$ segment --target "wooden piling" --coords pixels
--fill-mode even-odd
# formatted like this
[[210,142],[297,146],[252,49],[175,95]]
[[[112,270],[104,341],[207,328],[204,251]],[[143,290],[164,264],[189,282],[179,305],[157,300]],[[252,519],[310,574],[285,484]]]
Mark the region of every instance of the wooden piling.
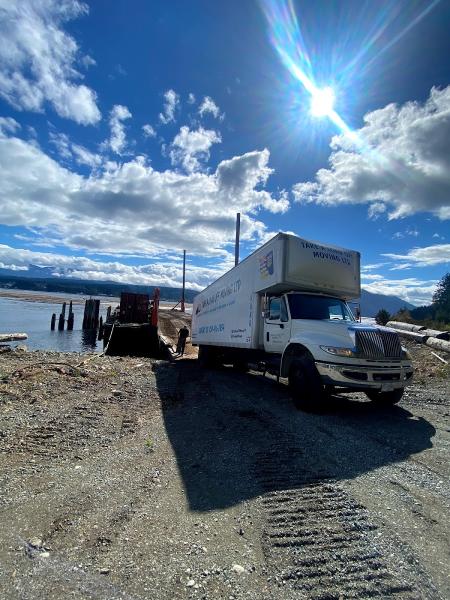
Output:
[[100,300],[88,299],[85,303],[85,307],[83,321],[83,329],[98,329],[99,320]]
[[53,331],[55,330],[56,318],[56,313],[53,313],[51,319],[51,330]]
[[68,318],[67,321],[67,330],[73,330],[74,322],[74,315],[72,305],[72,301],[70,301]]
[[103,319],[101,315],[100,317],[98,335],[98,340],[102,340],[103,338],[104,332],[104,328]]
[[58,326],[58,330],[61,331],[65,330],[64,329],[65,318],[66,306],[66,302],[63,302],[62,309],[62,310],[59,316]]

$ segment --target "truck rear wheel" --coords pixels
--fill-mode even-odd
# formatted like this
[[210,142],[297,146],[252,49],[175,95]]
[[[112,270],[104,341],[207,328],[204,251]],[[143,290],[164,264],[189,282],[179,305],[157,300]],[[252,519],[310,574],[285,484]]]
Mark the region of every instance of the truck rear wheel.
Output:
[[217,362],[215,350],[214,348],[207,346],[201,345],[199,346],[198,359],[199,363],[202,368],[207,368],[211,369],[217,366]]
[[311,409],[318,406],[323,398],[324,392],[319,375],[313,361],[307,357],[301,357],[293,361],[289,373],[289,385],[295,406],[301,409]]
[[394,390],[386,392],[375,390],[370,390],[366,392],[367,397],[373,402],[377,404],[385,406],[389,406],[397,404],[401,399],[404,392],[404,388],[399,388]]

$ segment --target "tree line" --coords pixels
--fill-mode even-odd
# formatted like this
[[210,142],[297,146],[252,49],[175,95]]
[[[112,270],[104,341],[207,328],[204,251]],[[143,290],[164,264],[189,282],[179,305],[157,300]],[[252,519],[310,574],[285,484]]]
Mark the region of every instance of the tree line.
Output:
[[385,325],[390,320],[398,320],[423,322],[429,325],[433,324],[437,327],[450,327],[450,273],[448,273],[439,281],[430,306],[421,306],[411,310],[402,310],[395,315],[390,315],[385,309],[381,309],[375,317],[376,322],[381,325]]

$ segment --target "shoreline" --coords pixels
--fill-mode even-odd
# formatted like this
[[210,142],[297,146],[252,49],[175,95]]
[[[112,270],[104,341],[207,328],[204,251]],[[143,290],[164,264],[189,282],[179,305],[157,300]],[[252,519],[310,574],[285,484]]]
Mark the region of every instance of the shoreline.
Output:
[[0,288],[0,298],[4,298],[15,299],[30,302],[41,302],[51,304],[55,304],[72,301],[73,305],[83,305],[86,299],[92,298],[100,299],[101,305],[118,304],[120,303],[120,298],[112,296],[92,296],[76,294],[71,295],[64,293],[40,292],[36,291],[11,289]]
[[[71,300],[73,305],[84,305],[85,301],[90,298],[99,299],[102,308],[112,305],[113,309],[120,304],[120,298],[116,296],[93,296],[77,294],[72,295],[64,293],[41,292],[29,290],[24,290],[0,288],[0,298],[4,298],[29,302],[53,304],[61,304],[64,302],[69,303]],[[176,302],[172,301],[162,300],[160,303],[160,309],[165,310],[169,310],[175,306]],[[192,303],[185,303],[187,313],[190,313],[192,309]]]

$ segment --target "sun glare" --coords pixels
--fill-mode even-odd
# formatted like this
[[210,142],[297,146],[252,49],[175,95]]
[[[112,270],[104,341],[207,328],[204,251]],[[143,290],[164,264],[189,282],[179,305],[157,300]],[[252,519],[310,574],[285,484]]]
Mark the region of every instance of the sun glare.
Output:
[[325,88],[316,90],[311,94],[310,113],[315,117],[323,117],[330,116],[334,109],[335,94],[330,86]]

